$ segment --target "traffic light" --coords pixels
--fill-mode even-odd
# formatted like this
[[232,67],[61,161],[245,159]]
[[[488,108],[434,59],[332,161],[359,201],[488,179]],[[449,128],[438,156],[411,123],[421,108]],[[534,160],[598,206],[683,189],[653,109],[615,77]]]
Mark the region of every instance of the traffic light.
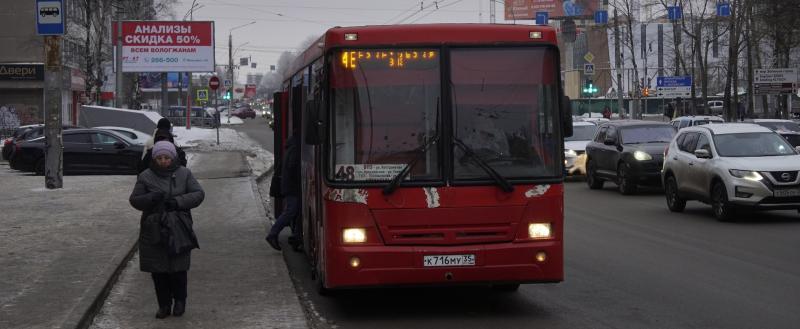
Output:
[[649,97],[649,87],[644,87],[642,90],[642,96],[645,97]]
[[222,98],[225,100],[230,100],[232,97],[231,92],[230,90],[226,91]]
[[593,96],[594,94],[598,92],[598,91],[597,87],[593,84],[593,80],[589,79],[588,78],[585,82],[583,89],[582,88],[583,93],[589,96]]

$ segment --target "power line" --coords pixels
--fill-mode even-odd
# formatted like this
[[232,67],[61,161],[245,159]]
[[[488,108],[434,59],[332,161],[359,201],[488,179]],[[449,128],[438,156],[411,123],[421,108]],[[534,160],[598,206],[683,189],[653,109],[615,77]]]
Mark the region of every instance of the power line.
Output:
[[[446,5],[441,6],[437,6],[436,9],[435,9],[424,15],[411,22],[412,23],[414,23],[434,13],[439,11],[439,10],[456,4],[464,0],[457,0],[456,2],[450,3]],[[445,1],[441,1],[437,3],[440,3]]]

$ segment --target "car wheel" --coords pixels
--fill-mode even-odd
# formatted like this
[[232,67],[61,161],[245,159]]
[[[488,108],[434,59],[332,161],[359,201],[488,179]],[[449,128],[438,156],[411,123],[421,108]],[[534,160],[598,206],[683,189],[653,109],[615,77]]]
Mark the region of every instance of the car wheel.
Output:
[[590,189],[600,189],[603,187],[604,181],[596,177],[596,165],[594,161],[588,159],[586,167],[586,180],[588,185]]
[[675,178],[672,176],[668,176],[665,183],[665,194],[668,207],[670,211],[675,212],[682,212],[685,208],[686,204],[686,200],[682,199],[678,194],[677,184]]
[[617,182],[620,193],[624,195],[628,195],[636,193],[637,187],[634,179],[630,175],[629,169],[627,163],[621,162],[618,167],[617,172],[618,173]]
[[728,201],[727,191],[724,184],[720,182],[713,185],[711,196],[712,211],[713,211],[715,217],[720,221],[730,221],[733,216],[731,207]]

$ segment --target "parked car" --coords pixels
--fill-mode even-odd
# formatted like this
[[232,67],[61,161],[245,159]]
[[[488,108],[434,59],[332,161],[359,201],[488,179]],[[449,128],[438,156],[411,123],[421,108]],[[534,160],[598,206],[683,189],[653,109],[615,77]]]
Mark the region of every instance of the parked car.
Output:
[[711,123],[723,123],[725,122],[723,118],[715,116],[684,116],[673,119],[670,123],[678,130],[688,127],[699,125],[703,125]]
[[587,165],[587,183],[591,189],[601,189],[605,181],[615,181],[621,194],[632,194],[636,192],[639,185],[661,185],[661,168],[663,160],[663,152],[675,133],[675,129],[667,123],[653,121],[631,120],[619,120],[604,123],[600,125],[594,139],[586,147]]
[[800,155],[786,140],[772,130],[755,124],[739,123],[700,126],[684,129],[672,141],[667,150],[662,179],[664,183],[667,205],[672,212],[682,212],[688,200],[696,200],[711,204],[714,216],[721,221],[731,220],[736,208],[765,209],[800,209]]
[[722,100],[710,100],[712,101],[707,101],[707,106],[710,111],[711,115],[722,115],[723,113],[723,104],[724,104]]
[[134,129],[124,127],[108,126],[102,126],[93,128],[98,129],[110,130],[115,132],[126,137],[136,144],[144,145],[151,137],[151,135]]
[[597,125],[591,122],[577,121],[573,121],[573,135],[564,139],[565,171],[570,175],[586,173],[585,162],[586,159],[585,152],[587,144],[593,139],[597,130]]
[[13,146],[14,141],[18,139],[25,132],[29,129],[35,127],[40,126],[44,126],[41,124],[36,124],[32,125],[28,125],[16,127],[9,138],[4,139],[3,144],[2,156],[4,160],[10,160],[11,154],[14,149],[14,144]]
[[[16,129],[11,138],[9,138],[4,141],[3,154],[3,159],[9,160],[10,165],[13,160],[14,154],[17,148],[16,145],[22,141],[38,138],[44,136],[45,132],[44,128],[45,128],[44,124],[37,124],[33,125],[21,126]],[[62,131],[70,129],[79,128],[78,126],[68,125],[62,125]]]
[[[213,114],[208,112],[204,107],[196,106],[191,108],[190,122],[192,126],[202,126],[211,127],[215,126],[217,121]],[[175,126],[186,126],[186,106],[171,106],[168,110],[166,114],[167,119]]]
[[[144,146],[135,143],[126,137],[113,131],[100,129],[71,129],[63,132],[63,166],[64,174],[138,174],[137,165],[142,155]],[[35,172],[43,175],[45,167],[45,140],[44,136],[19,143],[11,167],[17,170]]]
[[794,147],[800,146],[800,124],[792,120],[776,119],[753,119],[748,121],[768,128],[776,132],[782,136]]

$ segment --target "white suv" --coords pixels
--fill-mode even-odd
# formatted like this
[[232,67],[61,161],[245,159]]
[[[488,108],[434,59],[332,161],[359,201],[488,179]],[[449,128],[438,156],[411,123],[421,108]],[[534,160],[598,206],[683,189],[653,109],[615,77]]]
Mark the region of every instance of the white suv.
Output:
[[738,123],[695,126],[683,129],[673,139],[665,152],[662,176],[668,208],[674,212],[682,212],[688,200],[697,200],[711,204],[715,217],[722,221],[730,220],[734,214],[733,209],[739,207],[758,209],[800,209],[800,155],[786,140],[772,130],[755,124]]

